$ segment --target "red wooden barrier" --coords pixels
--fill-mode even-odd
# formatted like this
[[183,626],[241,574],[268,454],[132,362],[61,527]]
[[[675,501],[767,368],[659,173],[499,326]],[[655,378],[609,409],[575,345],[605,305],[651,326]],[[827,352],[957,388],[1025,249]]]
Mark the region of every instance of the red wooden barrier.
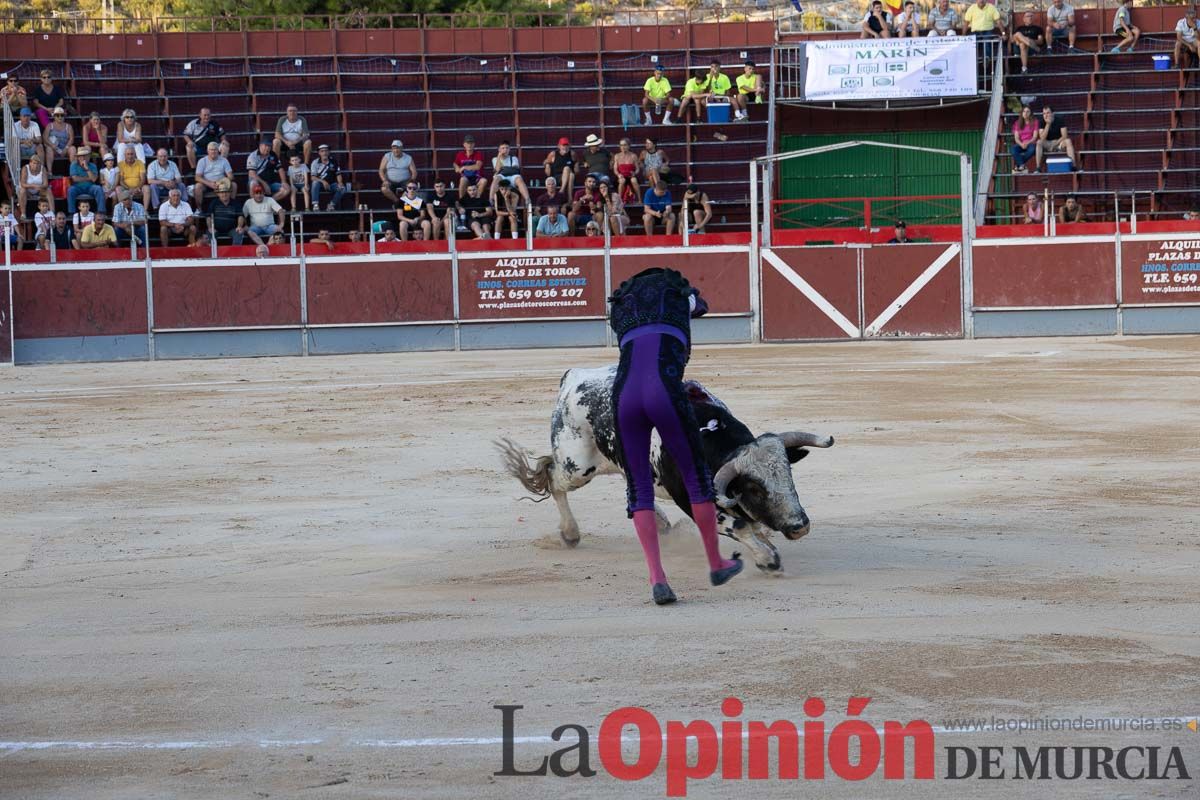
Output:
[[1116,305],[1115,255],[1113,242],[1056,243],[1051,238],[1039,243],[998,246],[974,246],[973,253],[974,307],[1040,307],[1106,305]]
[[308,321],[315,325],[358,323],[375,323],[449,320],[453,318],[453,286],[451,261],[447,259],[436,260],[340,262],[310,259],[307,265],[307,287]]
[[11,362],[12,358],[12,320],[10,316],[9,274],[7,270],[0,270],[0,364]]
[[750,296],[748,254],[745,250],[738,252],[677,251],[663,254],[620,254],[614,250],[611,257],[611,280],[613,288],[641,270],[651,267],[668,267],[684,272],[691,283],[699,288],[709,304],[712,313],[750,313]]
[[96,269],[80,268],[13,272],[13,338],[20,339],[78,336],[145,334],[148,326],[144,267],[132,268]]
[[[154,267],[153,272],[153,288],[156,329],[170,329],[299,325],[301,320],[299,268],[297,264],[261,265],[251,266],[216,265],[176,267]],[[140,270],[142,277],[141,297],[145,299],[144,270]]]
[[[869,327],[890,309],[910,288],[917,289],[904,303],[902,308],[880,325],[877,330],[868,330],[868,335],[889,336],[962,336],[961,254],[951,252],[957,246],[941,244],[915,245],[887,246],[863,250],[864,324]],[[926,279],[925,284],[914,285]]]
[[[852,335],[845,326],[852,326],[856,336],[859,323],[858,300],[857,254],[854,249],[837,248],[780,248],[764,254],[762,270],[762,311],[763,339],[771,340],[828,338],[843,339]],[[784,275],[791,271],[820,296],[815,299],[806,294]],[[830,308],[822,309],[819,305],[823,300]],[[833,317],[841,316],[841,326]]]

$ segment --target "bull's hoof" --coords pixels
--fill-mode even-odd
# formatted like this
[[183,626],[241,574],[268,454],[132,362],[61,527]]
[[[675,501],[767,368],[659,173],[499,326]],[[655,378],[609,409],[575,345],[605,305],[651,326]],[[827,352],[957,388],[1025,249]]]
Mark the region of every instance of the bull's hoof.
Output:
[[580,535],[578,531],[572,531],[560,530],[560,536],[565,545],[569,548],[574,548],[580,543]]
[[652,597],[655,604],[661,606],[675,603],[677,600],[676,596],[667,583],[655,583],[652,588]]
[[727,566],[710,572],[710,581],[713,586],[719,586],[724,584],[742,571],[744,565],[740,558],[738,553],[734,553],[732,559],[733,563]]
[[763,573],[774,576],[778,576],[783,574],[783,569],[780,557],[776,556],[774,560],[765,564],[756,562],[757,568]]

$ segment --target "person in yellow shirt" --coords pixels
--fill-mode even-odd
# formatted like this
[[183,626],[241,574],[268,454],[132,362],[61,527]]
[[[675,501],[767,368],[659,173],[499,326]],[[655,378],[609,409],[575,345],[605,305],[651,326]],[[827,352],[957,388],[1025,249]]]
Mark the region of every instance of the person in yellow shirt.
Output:
[[644,96],[642,104],[642,108],[645,114],[645,125],[653,125],[650,109],[654,108],[656,113],[663,112],[663,124],[670,124],[671,109],[672,103],[670,82],[664,77],[662,64],[655,64],[654,73],[644,84]]
[[141,193],[143,205],[148,207],[149,201],[149,187],[147,179],[146,165],[135,157],[137,148],[127,147],[124,150],[124,159],[118,167],[119,173],[119,184],[131,193]]
[[685,121],[685,113],[689,104],[693,104],[696,121],[699,122],[703,117],[703,111],[709,88],[709,78],[707,70],[701,69],[695,70],[695,76],[688,79],[683,92],[683,96],[678,113],[679,121]]
[[[110,225],[106,224],[104,212],[96,211],[92,224],[85,226],[79,238],[79,244],[82,249],[92,249],[104,247],[114,247],[118,244],[115,231]],[[126,154],[134,152],[134,148],[125,148]]]
[[986,37],[1003,37],[1003,31],[1002,16],[994,4],[990,3],[986,0],[978,0],[966,10],[963,18],[969,32],[981,38]]
[[737,110],[735,118],[740,121],[748,118],[748,106],[751,95],[755,98],[754,102],[762,104],[764,95],[764,89],[761,77],[755,70],[755,64],[751,59],[744,62],[743,74],[736,77],[737,91],[734,100]]

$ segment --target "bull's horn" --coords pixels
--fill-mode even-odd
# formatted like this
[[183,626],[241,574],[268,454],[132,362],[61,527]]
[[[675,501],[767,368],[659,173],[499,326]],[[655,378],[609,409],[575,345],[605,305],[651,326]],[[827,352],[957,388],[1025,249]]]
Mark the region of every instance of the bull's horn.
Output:
[[796,431],[791,431],[778,434],[785,447],[811,447],[826,448],[830,447],[834,444],[834,440],[832,436],[821,436],[811,433]]
[[713,485],[716,496],[715,503],[719,506],[727,509],[737,505],[740,499],[736,496],[732,497],[727,495],[727,489],[729,484],[737,474],[734,461],[730,460],[720,467],[713,479]]

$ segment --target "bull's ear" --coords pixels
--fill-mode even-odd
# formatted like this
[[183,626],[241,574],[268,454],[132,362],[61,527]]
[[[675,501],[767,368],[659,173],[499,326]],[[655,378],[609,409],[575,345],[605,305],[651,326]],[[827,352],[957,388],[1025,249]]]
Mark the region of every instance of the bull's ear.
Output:
[[690,401],[695,402],[706,402],[711,400],[711,397],[701,384],[694,381],[687,381],[685,384],[686,391]]
[[785,450],[790,463],[796,463],[809,455],[809,451],[805,448],[801,447],[790,447]]

